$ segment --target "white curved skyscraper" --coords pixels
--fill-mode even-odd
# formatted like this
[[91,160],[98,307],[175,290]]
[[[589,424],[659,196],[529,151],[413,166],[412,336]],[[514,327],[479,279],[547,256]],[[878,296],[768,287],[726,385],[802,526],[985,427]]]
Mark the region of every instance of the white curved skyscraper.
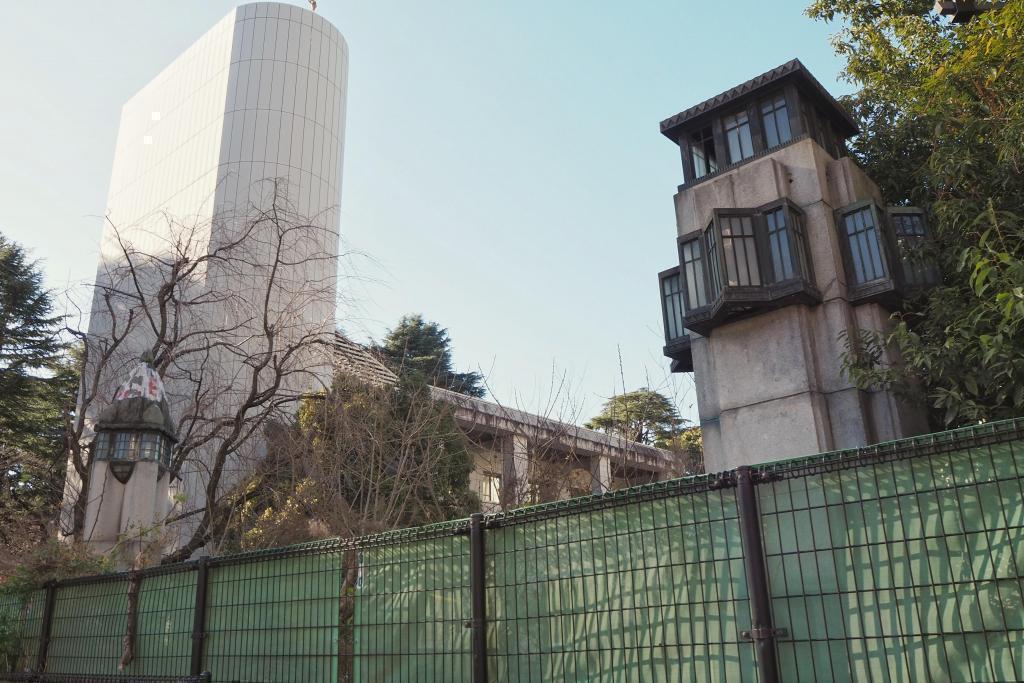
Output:
[[[242,5],[223,18],[123,106],[114,160],[89,334],[95,339],[113,338],[119,323],[101,294],[125,259],[124,245],[151,255],[170,251],[186,242],[190,253],[208,253],[237,236],[242,226],[257,219],[277,192],[282,206],[308,223],[303,230],[288,234],[281,243],[287,251],[288,277],[304,297],[274,295],[268,306],[290,315],[290,335],[334,332],[340,197],[345,123],[348,50],[342,34],[322,17],[302,7],[280,3],[264,2]],[[227,329],[224,345],[234,349],[250,343],[257,324],[244,302],[261,299],[266,267],[272,260],[270,241],[253,236],[246,269],[220,269],[214,262],[201,268],[193,285],[210,293],[210,302],[188,324]],[[88,504],[86,537],[101,545],[113,540],[130,518],[135,526],[146,523],[132,507],[130,486],[115,482],[94,466]],[[186,509],[204,503],[204,466],[182,467],[178,491]],[[126,364],[153,341],[151,332],[137,323],[120,351]],[[202,370],[230,377],[244,371],[237,356],[221,354],[219,363],[205,362]],[[193,389],[166,377],[173,410],[186,410]],[[330,364],[308,361],[310,385],[330,379]],[[158,502],[152,518],[161,519],[170,503]],[[71,467],[67,503],[75,494],[75,476]],[[236,400],[229,391],[216,398],[222,406]],[[110,399],[101,392],[90,415]],[[111,375],[105,385],[112,389],[121,378]],[[231,292],[233,304],[216,295]]]

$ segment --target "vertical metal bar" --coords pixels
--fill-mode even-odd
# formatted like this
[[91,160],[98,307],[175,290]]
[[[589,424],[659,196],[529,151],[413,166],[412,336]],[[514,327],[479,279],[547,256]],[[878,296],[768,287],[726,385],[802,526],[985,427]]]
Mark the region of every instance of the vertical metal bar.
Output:
[[208,556],[203,556],[198,559],[197,571],[196,596],[194,610],[194,617],[192,633],[192,643],[190,672],[191,676],[198,676],[202,674],[203,645],[205,637],[205,620],[207,593]]
[[470,516],[470,578],[472,621],[472,637],[473,679],[474,683],[487,683],[486,620],[485,572],[484,566],[485,554],[483,531],[483,516],[480,512]]
[[37,656],[36,672],[41,673],[45,672],[48,649],[51,637],[54,608],[55,603],[56,583],[51,581],[45,585],[45,594],[41,625],[40,630],[40,638]]
[[748,466],[742,466],[736,469],[737,499],[746,577],[751,611],[751,629],[740,635],[752,640],[756,649],[760,683],[779,683],[775,642],[776,632],[772,624],[771,605],[766,573],[759,515],[752,473]]

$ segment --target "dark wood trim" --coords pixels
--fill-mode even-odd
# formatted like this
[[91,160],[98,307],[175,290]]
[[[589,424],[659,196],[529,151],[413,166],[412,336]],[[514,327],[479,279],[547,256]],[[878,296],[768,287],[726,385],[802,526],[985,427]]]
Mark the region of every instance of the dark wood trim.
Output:
[[684,178],[688,183],[696,179],[696,171],[693,162],[691,136],[687,133],[681,133],[678,143],[680,150]]
[[800,114],[800,107],[801,101],[796,86],[791,82],[784,84],[783,91],[783,95],[786,101],[787,111],[790,124],[792,138],[796,138],[806,133],[802,121]]
[[748,101],[746,109],[750,128],[753,156],[766,151],[768,147],[766,138],[763,127],[763,121],[760,112],[760,104],[763,99],[771,96],[771,93],[764,93],[761,97]]
[[818,107],[828,110],[830,118],[841,124],[836,130],[842,130],[847,137],[859,133],[857,123],[850,115],[806,68],[799,60],[794,59],[698,104],[690,107],[660,122],[661,133],[675,141],[681,128],[690,129],[727,108],[732,109],[737,102],[759,97],[766,91],[794,83],[806,91],[808,98],[814,101]]
[[719,116],[714,118],[711,124],[716,154],[716,159],[718,163],[718,171],[694,179],[694,182],[698,182],[721,173],[722,169],[731,165],[729,161],[727,146],[722,118]]

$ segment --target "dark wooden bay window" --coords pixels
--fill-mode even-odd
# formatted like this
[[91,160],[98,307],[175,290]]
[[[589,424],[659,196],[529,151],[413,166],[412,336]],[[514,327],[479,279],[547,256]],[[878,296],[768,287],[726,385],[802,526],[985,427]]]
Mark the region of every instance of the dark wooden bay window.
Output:
[[914,290],[935,285],[938,281],[938,272],[930,248],[932,238],[930,234],[923,210],[916,207],[889,207],[888,211],[895,247],[895,252],[900,262],[901,286],[906,290]]
[[686,327],[703,334],[718,325],[742,315],[791,303],[816,301],[821,298],[814,286],[802,212],[787,201],[779,201],[761,208],[717,210],[712,221],[705,230],[684,236],[679,241],[680,272],[679,283],[683,290],[682,296]]
[[928,256],[930,237],[922,210],[912,207],[890,207],[885,213],[873,201],[867,200],[837,210],[837,221],[850,301],[879,301],[895,306],[901,294],[934,284],[937,280],[937,271]]
[[663,319],[665,338],[664,355],[673,359],[673,372],[692,372],[692,353],[690,347],[690,339],[685,329],[685,300],[687,292],[684,286],[684,276],[681,272],[682,265],[659,273]]

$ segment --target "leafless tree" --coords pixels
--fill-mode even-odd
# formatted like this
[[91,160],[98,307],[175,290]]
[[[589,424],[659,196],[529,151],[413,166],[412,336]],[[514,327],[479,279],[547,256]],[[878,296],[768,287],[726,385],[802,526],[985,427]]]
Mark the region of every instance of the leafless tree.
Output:
[[157,231],[109,225],[104,246],[104,260],[95,285],[89,329],[69,328],[66,332],[80,341],[85,355],[77,418],[67,424],[68,477],[62,533],[78,539],[89,536],[85,525],[92,457],[87,445],[91,437],[91,420],[110,401],[118,382],[142,352],[150,354],[168,392],[180,439],[172,453],[171,471],[178,476],[176,502],[166,521],[187,531],[165,561],[182,560],[221,535],[233,512],[245,499],[239,485],[264,452],[265,434],[270,426],[290,420],[302,395],[323,387],[323,378],[330,378],[330,346],[336,288],[336,239],[317,216],[304,218],[291,209],[284,183],[263,180],[262,200],[244,211],[215,217],[212,221],[188,223],[165,215]]
[[239,540],[244,547],[268,547],[297,541],[338,536],[349,538],[388,530],[456,518],[476,509],[479,503],[468,491],[468,477],[472,467],[465,438],[453,420],[451,407],[433,399],[427,386],[411,384],[373,384],[339,373],[331,390],[305,402],[294,427],[276,430],[270,442],[270,450],[246,485],[250,495],[237,520]]

